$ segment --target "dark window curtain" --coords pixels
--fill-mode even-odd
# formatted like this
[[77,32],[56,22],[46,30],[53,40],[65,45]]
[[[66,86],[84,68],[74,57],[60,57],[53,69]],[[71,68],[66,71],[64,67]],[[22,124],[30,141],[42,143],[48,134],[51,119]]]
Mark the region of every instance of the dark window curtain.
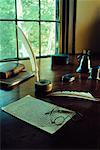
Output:
[[61,12],[61,25],[60,32],[61,30],[60,35],[60,53],[64,54],[68,54],[70,53],[75,54],[75,33],[76,17],[76,0],[61,0],[61,6],[60,4],[61,8],[60,10]]

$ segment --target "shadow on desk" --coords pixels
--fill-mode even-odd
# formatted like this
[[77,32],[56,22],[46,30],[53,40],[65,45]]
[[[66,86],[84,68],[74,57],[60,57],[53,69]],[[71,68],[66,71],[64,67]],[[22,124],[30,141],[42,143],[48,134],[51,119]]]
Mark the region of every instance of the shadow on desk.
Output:
[[[88,149],[99,150],[100,146],[100,138],[99,140],[100,134],[100,120],[97,120],[97,118],[87,117],[83,120],[77,121],[78,122],[70,121],[66,124],[57,132],[55,134],[51,135],[32,126],[8,115],[9,114],[6,114],[9,118],[8,122],[6,119],[5,121],[2,125],[4,130],[2,130],[1,137],[1,148],[4,149],[29,149],[27,150],[34,149],[45,149],[49,150],[54,149]],[[100,119],[99,116],[98,119]],[[96,122],[99,121],[98,123]]]

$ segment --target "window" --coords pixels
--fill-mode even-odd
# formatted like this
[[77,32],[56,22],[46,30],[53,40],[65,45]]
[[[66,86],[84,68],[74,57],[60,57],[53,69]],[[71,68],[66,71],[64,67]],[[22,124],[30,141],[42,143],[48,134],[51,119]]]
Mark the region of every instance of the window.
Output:
[[20,26],[26,35],[31,45],[36,56],[47,56],[52,54],[57,53],[59,45],[58,46],[59,40],[59,33],[60,25],[59,12],[59,8],[60,0],[5,0],[7,1],[4,0],[0,1],[0,60],[7,59],[11,59],[18,58],[16,59],[28,57],[27,51],[26,50],[23,44],[17,29],[16,25]]

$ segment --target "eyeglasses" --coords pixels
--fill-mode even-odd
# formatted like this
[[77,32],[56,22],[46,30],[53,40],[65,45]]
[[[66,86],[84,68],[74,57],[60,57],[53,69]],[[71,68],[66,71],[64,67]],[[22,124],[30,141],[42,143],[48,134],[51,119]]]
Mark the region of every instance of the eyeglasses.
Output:
[[70,111],[66,110],[60,109],[57,107],[54,108],[50,111],[45,113],[45,115],[50,115],[50,119],[51,123],[57,125],[57,126],[62,125],[65,121],[70,119],[72,116],[73,111],[68,110]]
[[84,118],[84,115],[79,112],[75,112],[70,110],[59,109],[58,107],[54,107],[51,111],[46,112],[45,115],[50,115],[50,119],[51,123],[57,125],[57,126],[62,125],[66,122],[64,121],[67,121],[71,119],[74,121],[79,121],[79,120]]

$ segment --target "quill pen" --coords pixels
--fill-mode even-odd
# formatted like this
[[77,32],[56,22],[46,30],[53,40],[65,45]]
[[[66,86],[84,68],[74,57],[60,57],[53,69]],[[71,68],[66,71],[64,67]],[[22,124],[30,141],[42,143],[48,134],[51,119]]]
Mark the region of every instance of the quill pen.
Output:
[[[36,81],[39,81],[39,76],[38,67],[36,62],[36,58],[32,48],[29,41],[28,40],[25,35],[21,28],[18,26],[17,27],[17,28],[22,38],[22,41],[29,55],[32,68],[33,73],[35,70]],[[33,66],[33,64],[34,64],[34,65]]]

